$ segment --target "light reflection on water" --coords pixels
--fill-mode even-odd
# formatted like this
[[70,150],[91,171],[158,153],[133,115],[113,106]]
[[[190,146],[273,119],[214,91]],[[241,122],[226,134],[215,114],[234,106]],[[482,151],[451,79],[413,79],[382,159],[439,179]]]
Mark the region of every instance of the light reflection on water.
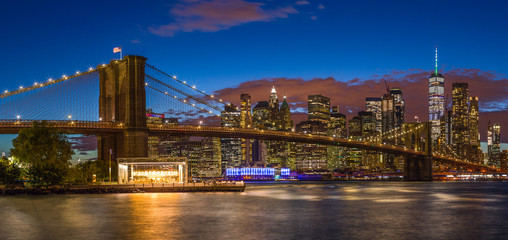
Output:
[[0,239],[297,239],[460,239],[505,239],[508,235],[508,183],[438,183],[370,182],[355,183],[342,182],[338,183],[279,183],[249,184],[245,193],[164,193],[84,195],[12,196],[0,197]]

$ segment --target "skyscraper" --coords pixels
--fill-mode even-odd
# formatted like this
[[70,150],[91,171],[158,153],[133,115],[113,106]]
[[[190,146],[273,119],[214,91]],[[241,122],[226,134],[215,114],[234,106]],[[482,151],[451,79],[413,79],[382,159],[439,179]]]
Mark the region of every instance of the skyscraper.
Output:
[[333,105],[332,110],[330,117],[330,121],[328,125],[328,135],[333,137],[342,138],[346,138],[347,136],[346,121],[346,117],[344,114],[340,113],[339,114],[339,110],[338,106],[334,106]]
[[[222,173],[224,173],[226,168],[231,167],[240,167],[242,164],[242,146],[241,139],[237,138],[221,138],[221,151],[222,155],[221,166]],[[238,108],[231,104],[225,106],[225,110],[221,114],[221,127],[240,127],[240,123],[241,121],[240,116],[241,114]]]
[[488,134],[487,132],[488,140],[488,164],[491,165],[495,165],[496,167],[500,167],[500,124],[496,123],[492,126],[490,122],[489,121],[488,128]]
[[468,145],[469,145],[469,133],[468,92],[468,83],[453,83],[452,86],[452,109],[453,113],[452,120],[452,138],[454,149],[457,155],[462,158],[466,158]]
[[[243,128],[251,128],[252,126],[251,102],[251,96],[248,94],[241,94],[241,98],[240,119],[240,127]],[[241,141],[242,149],[242,162],[246,164],[244,165],[250,166],[250,165],[252,161],[251,154],[252,156],[252,144],[250,139],[243,139],[242,137]]]
[[271,92],[269,99],[269,100],[270,120],[272,125],[271,130],[276,130],[277,128],[277,123],[279,122],[280,112],[279,106],[279,102],[276,90],[275,91],[275,86],[273,86]]
[[381,104],[382,100],[383,99],[379,98],[368,97],[367,99],[366,97],[366,111],[368,112],[372,112],[374,116],[376,122],[375,125],[375,129],[378,134],[382,132],[382,115]]
[[481,159],[482,159],[480,151],[480,143],[479,120],[479,112],[478,97],[470,97],[469,100],[469,146],[468,159],[476,163],[480,163]]
[[281,105],[280,110],[280,117],[279,130],[284,130],[288,131],[292,130],[293,126],[293,122],[291,119],[290,107],[289,106],[286,99],[286,96],[284,96],[284,99]]
[[330,120],[330,98],[325,96],[319,95],[309,95],[308,98],[308,120],[311,121],[318,121],[323,123],[328,124]]
[[391,88],[390,91],[389,91],[394,100],[394,111],[395,119],[394,117],[395,123],[395,127],[397,128],[402,127],[402,126],[405,121],[405,102],[402,97],[402,89],[398,88]]
[[445,100],[444,91],[444,78],[442,74],[438,73],[437,58],[437,48],[436,46],[435,55],[435,72],[430,75],[429,80],[429,120],[431,123],[431,137],[433,141],[437,140],[440,135],[440,120],[444,113],[444,98]]
[[388,94],[384,94],[382,98],[381,106],[382,118],[382,132],[385,133],[389,131],[394,128],[395,128],[395,115],[394,102],[394,98],[392,95]]
[[248,94],[241,94],[241,102],[240,111],[241,109],[240,116],[240,127],[243,128],[251,128],[252,126],[252,122],[251,103],[251,96]]

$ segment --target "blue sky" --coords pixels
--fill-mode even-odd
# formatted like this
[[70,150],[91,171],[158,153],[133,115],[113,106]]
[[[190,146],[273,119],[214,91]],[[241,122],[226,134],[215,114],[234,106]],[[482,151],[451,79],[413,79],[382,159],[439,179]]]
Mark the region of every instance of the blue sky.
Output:
[[[506,46],[508,17],[504,12],[508,4],[503,1],[392,1],[338,1],[326,0],[291,1],[194,0],[188,1],[13,1],[3,3],[0,18],[4,24],[0,41],[2,49],[0,84],[9,89],[16,88],[19,84],[28,83],[97,65],[118,56],[112,53],[113,47],[122,46],[125,54],[136,54],[148,57],[149,62],[196,84],[204,90],[210,91],[236,85],[244,81],[272,77],[301,77],[305,79],[331,76],[340,81],[366,77],[401,69],[420,69],[431,70],[433,66],[433,48],[437,45],[440,50],[440,68],[446,69],[461,68],[475,68],[507,75],[508,50]],[[194,11],[205,2],[218,4],[223,3],[234,6],[227,10],[230,16],[224,19],[210,18],[214,14],[222,14],[220,10]],[[160,36],[150,30],[177,23],[181,29],[172,32],[173,36]],[[186,24],[201,24],[196,18],[204,19],[211,26],[184,30]],[[242,7],[251,5],[257,6],[251,12]],[[249,16],[254,11],[259,15]],[[215,22],[217,29],[212,31]]]

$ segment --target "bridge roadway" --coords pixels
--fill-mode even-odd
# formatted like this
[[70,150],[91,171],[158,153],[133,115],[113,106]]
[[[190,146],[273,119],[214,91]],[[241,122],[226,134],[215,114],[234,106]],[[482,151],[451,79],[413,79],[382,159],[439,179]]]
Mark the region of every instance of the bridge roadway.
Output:
[[[280,131],[249,129],[208,126],[174,125],[158,124],[148,124],[148,130],[151,135],[195,136],[229,138],[238,138],[268,140],[274,140],[339,146],[349,148],[356,148],[366,150],[409,156],[426,156],[425,152],[384,144],[358,141],[342,138],[335,138],[326,136]],[[71,121],[60,120],[58,121],[46,121],[50,124],[71,134],[109,135],[122,133],[125,128],[124,124],[120,122],[90,121]],[[22,128],[31,128],[34,120],[0,120],[0,134],[17,134]],[[433,160],[440,162],[476,169],[481,169],[489,171],[496,171],[496,169],[478,164],[465,161],[447,156],[433,155]]]

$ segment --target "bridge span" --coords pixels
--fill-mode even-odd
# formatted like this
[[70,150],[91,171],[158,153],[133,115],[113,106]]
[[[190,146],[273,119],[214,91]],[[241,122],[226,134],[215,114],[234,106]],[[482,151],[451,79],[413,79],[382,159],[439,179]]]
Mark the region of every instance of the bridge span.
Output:
[[[279,131],[250,129],[246,128],[234,128],[211,126],[178,125],[158,124],[147,124],[147,128],[150,135],[192,136],[230,138],[237,138],[282,141],[319,144],[349,148],[354,148],[366,150],[401,155],[408,157],[427,157],[426,152],[385,144],[359,141],[343,138],[335,138],[328,136]],[[53,126],[63,130],[69,134],[106,135],[122,134],[127,129],[124,123],[120,122],[94,121],[74,121],[70,120],[66,121],[58,120],[60,121],[45,121]],[[0,134],[18,134],[21,129],[32,127],[35,120],[0,120]],[[480,169],[488,171],[495,171],[497,169],[477,164],[446,156],[436,155],[432,155],[432,160],[444,163],[456,165],[474,169]]]

